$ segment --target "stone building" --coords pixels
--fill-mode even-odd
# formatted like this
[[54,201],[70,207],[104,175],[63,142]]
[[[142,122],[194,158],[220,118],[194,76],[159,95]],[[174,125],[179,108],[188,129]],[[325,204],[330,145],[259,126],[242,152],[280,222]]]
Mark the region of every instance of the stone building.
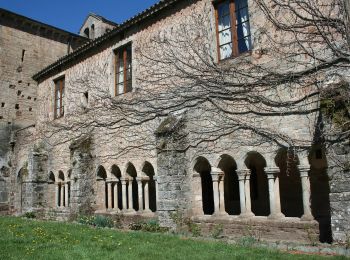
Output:
[[[307,113],[298,113],[299,106],[288,105],[289,113],[283,113],[281,106],[273,113],[263,113],[271,108],[260,100],[263,105],[253,114],[256,105],[244,99],[211,101],[219,96],[231,95],[229,89],[219,89],[212,97],[213,88],[206,92],[207,81],[216,86],[211,74],[196,77],[196,69],[202,73],[203,66],[213,73],[223,67],[227,73],[242,60],[254,61],[242,63],[242,71],[252,71],[250,64],[267,64],[271,67],[283,67],[286,61],[266,51],[271,47],[262,32],[272,28],[255,1],[166,0],[158,3],[119,25],[108,22],[101,32],[96,27],[99,21],[105,21],[94,15],[89,16],[79,32],[92,40],[32,75],[37,84],[38,101],[35,126],[15,131],[7,187],[11,192],[9,200],[10,214],[21,214],[32,210],[48,218],[65,219],[82,214],[122,215],[128,220],[139,218],[157,218],[161,225],[175,227],[174,215],[182,214],[201,227],[202,233],[210,233],[218,225],[222,225],[224,236],[252,235],[271,240],[306,241],[318,234],[321,241],[343,240],[349,231],[349,206],[346,202],[347,187],[341,190],[344,208],[334,215],[334,206],[340,202],[331,200],[337,192],[337,182],[330,190],[326,152],[320,144],[314,141],[317,134],[315,125],[319,117],[317,100],[312,95],[303,106]],[[279,96],[278,100],[297,100],[312,92],[315,86],[286,88],[285,83],[275,88],[259,86],[254,89],[265,100]],[[236,86],[235,80],[244,81],[242,72],[241,78],[219,74],[223,82]],[[279,141],[280,136],[297,140],[291,148]],[[275,33],[275,39],[288,37]],[[230,25],[235,18],[237,22],[236,27]],[[273,134],[276,141],[265,137]],[[236,127],[232,122],[243,122]],[[238,89],[235,96],[244,90]]]

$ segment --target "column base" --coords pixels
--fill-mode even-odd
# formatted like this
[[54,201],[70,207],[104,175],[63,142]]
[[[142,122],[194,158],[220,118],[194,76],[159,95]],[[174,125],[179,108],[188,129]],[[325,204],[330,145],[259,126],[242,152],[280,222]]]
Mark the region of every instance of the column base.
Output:
[[285,218],[285,215],[282,213],[273,213],[275,214],[270,214],[268,217],[268,219],[275,220]]
[[229,216],[229,214],[228,213],[224,211],[225,212],[220,211],[216,213],[213,213],[212,217],[213,216],[217,216],[218,217],[225,216]]
[[314,217],[310,214],[305,214],[300,218],[302,222],[303,221],[313,221],[314,219]]
[[255,216],[255,214],[251,212],[245,212],[247,213],[242,213],[238,216],[241,218],[250,218]]

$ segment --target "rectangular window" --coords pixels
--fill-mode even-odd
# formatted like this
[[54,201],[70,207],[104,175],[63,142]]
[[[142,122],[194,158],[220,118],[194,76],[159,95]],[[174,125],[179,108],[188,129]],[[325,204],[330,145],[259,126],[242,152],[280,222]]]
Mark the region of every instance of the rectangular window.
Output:
[[115,81],[116,82],[115,89],[115,95],[118,95],[133,91],[132,90],[132,59],[131,44],[126,45],[120,48],[115,51],[115,66],[116,70]]
[[218,52],[219,60],[223,60],[232,57],[237,56],[240,54],[251,50],[251,38],[249,21],[248,4],[247,0],[224,0],[226,1],[221,1],[215,4],[216,27],[217,41]]
[[56,80],[55,83],[55,105],[54,103],[55,109],[55,118],[59,118],[63,116],[64,114],[64,104],[65,86],[65,78],[63,77],[61,78]]

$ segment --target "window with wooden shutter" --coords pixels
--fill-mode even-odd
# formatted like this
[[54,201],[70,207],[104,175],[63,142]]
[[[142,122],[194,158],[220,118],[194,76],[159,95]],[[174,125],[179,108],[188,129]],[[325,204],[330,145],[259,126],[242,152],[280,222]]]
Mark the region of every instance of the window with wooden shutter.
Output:
[[115,95],[120,95],[132,91],[132,58],[131,43],[120,48],[115,51],[115,62],[116,72],[115,83],[116,81],[115,90]]

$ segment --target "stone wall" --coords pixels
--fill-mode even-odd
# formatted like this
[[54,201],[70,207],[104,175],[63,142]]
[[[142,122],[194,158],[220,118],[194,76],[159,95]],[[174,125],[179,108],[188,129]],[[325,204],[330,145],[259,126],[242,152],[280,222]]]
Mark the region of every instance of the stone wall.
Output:
[[329,159],[328,164],[328,174],[330,178],[330,201],[332,217],[331,217],[333,237],[335,240],[344,241],[342,242],[349,241],[350,235],[350,172],[349,168],[350,156],[350,150],[349,142],[345,142],[338,144],[336,144],[329,148],[328,159]]

